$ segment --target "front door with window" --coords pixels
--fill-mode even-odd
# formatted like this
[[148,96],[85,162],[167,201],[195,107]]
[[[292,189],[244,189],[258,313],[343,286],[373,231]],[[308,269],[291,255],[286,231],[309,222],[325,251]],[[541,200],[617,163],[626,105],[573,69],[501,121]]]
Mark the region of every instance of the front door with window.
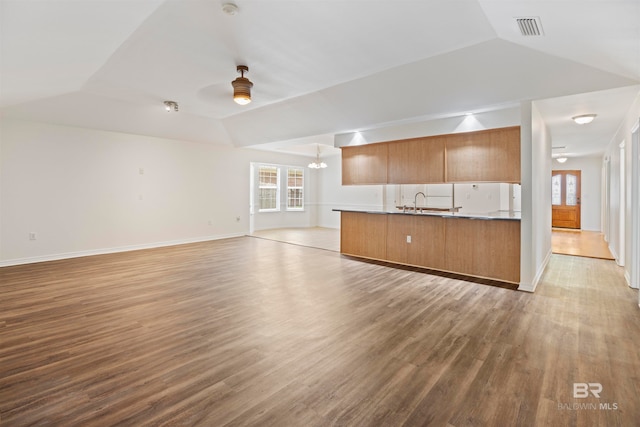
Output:
[[580,185],[581,171],[577,170],[565,170],[561,171],[552,171],[552,227],[580,229]]

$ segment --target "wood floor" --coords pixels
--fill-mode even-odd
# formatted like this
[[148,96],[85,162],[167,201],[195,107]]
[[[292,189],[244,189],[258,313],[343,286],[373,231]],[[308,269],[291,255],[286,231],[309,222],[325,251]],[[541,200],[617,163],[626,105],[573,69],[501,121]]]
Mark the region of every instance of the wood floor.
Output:
[[602,233],[598,232],[578,230],[562,229],[554,228],[552,232],[552,253],[607,259],[614,260]]
[[307,228],[283,228],[255,231],[251,235],[255,237],[278,241],[293,244],[323,249],[340,252],[340,230],[336,229],[320,227],[311,227]]
[[[535,295],[357,261],[329,251],[247,237],[211,242],[5,268],[0,268],[0,425],[113,426],[499,426],[637,426],[640,419],[640,315],[637,292],[627,287],[620,268],[608,260],[554,255]],[[573,398],[573,383],[602,383],[601,397]]]

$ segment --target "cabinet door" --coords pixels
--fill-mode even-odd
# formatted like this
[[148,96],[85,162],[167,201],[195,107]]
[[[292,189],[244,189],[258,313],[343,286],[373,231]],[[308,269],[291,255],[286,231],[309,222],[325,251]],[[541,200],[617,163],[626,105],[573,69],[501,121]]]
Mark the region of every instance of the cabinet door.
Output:
[[401,141],[397,141],[388,143],[389,156],[388,171],[388,182],[395,184],[409,184],[444,183],[444,145],[445,137],[439,136],[433,137],[419,138]]
[[386,143],[378,143],[359,146],[345,147],[342,148],[342,185],[387,184],[387,169],[388,149]]
[[447,218],[446,223],[445,254],[446,270],[474,276],[494,279],[516,283],[520,282],[520,222],[508,220],[487,220],[477,219]]
[[380,260],[386,260],[387,218],[387,214],[373,214],[353,212],[341,212],[341,222],[340,229],[341,233],[340,248],[341,253]]
[[444,238],[445,234],[444,225],[444,219],[440,217],[423,215],[389,215],[388,219],[387,254],[387,259],[392,262],[440,270],[445,268],[444,257]]
[[520,127],[512,127],[491,130],[447,135],[446,144],[446,181],[451,182],[507,182],[520,183]]
[[444,218],[435,216],[422,216],[418,215],[415,217],[414,238],[412,235],[411,251],[409,254],[409,264],[440,270],[445,269],[445,222]]

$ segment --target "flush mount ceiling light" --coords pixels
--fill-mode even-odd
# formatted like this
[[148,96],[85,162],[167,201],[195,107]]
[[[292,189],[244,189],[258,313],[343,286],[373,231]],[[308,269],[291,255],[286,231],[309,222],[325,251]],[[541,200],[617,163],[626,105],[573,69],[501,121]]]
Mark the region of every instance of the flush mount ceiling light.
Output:
[[222,11],[227,14],[232,16],[237,14],[239,10],[237,5],[236,5],[232,3],[226,3],[222,5]]
[[556,158],[556,162],[557,161],[560,163],[564,163],[568,160],[567,159],[566,157],[558,157],[560,158]]
[[320,155],[320,149],[319,144],[317,144],[317,148],[316,161],[314,162],[309,163],[308,167],[312,169],[322,169],[327,167],[327,163],[321,162],[319,157]]
[[251,103],[251,90],[253,83],[248,79],[244,77],[244,72],[248,72],[248,67],[245,65],[237,65],[237,71],[241,73],[241,77],[237,77],[232,83],[234,90],[234,101],[241,105],[245,105]]
[[596,114],[583,114],[585,115],[580,115],[572,117],[573,120],[578,124],[587,124],[593,121],[596,116]]
[[169,112],[173,111],[178,112],[178,103],[173,101],[164,101],[165,109],[168,113]]

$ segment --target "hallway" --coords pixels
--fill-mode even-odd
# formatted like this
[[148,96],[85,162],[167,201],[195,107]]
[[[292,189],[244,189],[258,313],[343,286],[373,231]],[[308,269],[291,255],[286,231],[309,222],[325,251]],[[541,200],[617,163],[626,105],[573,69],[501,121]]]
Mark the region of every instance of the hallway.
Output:
[[612,260],[614,259],[609,250],[608,246],[604,239],[604,235],[600,232],[577,230],[554,228],[552,231],[552,252],[555,254],[560,254]]

